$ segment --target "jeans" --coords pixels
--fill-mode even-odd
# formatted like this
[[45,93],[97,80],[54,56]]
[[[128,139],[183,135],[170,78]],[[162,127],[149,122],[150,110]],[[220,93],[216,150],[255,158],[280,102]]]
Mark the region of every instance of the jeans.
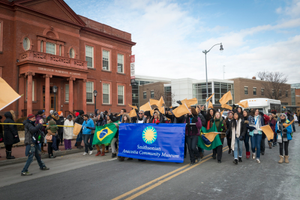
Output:
[[90,146],[93,147],[93,142],[94,134],[91,134],[90,139]]
[[198,137],[197,135],[193,136],[186,136],[186,141],[188,148],[190,157],[190,161],[193,163],[194,163],[196,159],[200,157],[199,152],[197,149]]
[[295,123],[293,123],[292,126],[293,132],[296,132],[295,125]]
[[81,143],[83,139],[82,131],[81,130],[77,136],[75,146],[77,146],[77,142],[80,142]]
[[249,144],[249,140],[251,136],[250,137],[249,133],[246,133],[244,141],[246,152],[249,152],[250,151]]
[[240,157],[242,157],[243,145],[243,141],[242,141],[238,138],[236,136],[235,140],[234,149],[234,158],[237,159],[238,159],[238,155]]
[[260,149],[262,137],[262,134],[253,134],[253,136],[251,138],[251,143],[252,153],[255,153],[255,148],[257,149],[256,154],[256,158],[259,159],[260,159]]
[[88,153],[88,150],[92,151],[93,149],[90,144],[89,141],[91,135],[89,134],[83,134],[82,137],[83,141],[84,139],[85,148],[85,152]]
[[28,158],[24,167],[22,171],[23,172],[28,172],[28,169],[33,160],[34,155],[38,163],[40,168],[46,167],[45,166],[45,165],[42,161],[40,155],[40,151],[38,149],[38,145],[36,144],[37,145],[31,144],[33,145],[26,145],[26,150]]
[[281,156],[283,156],[283,147],[284,145],[285,156],[288,156],[288,149],[289,141],[287,141],[285,142],[279,143],[280,147],[279,145],[279,151]]

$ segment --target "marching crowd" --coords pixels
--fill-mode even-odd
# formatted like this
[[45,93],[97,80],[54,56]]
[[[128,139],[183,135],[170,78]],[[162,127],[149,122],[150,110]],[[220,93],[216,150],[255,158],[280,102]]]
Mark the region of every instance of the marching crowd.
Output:
[[[95,147],[97,150],[96,156],[105,156],[105,153],[109,152],[109,146],[101,145],[93,145],[93,138],[96,126],[102,126],[109,123],[114,123],[117,125],[120,123],[186,123],[185,149],[184,152],[185,158],[188,150],[191,164],[192,165],[200,161],[204,154],[204,150],[198,146],[198,138],[203,134],[201,130],[202,125],[208,130],[214,126],[216,127],[222,144],[213,149],[212,157],[217,160],[218,164],[222,162],[223,143],[225,138],[229,149],[227,154],[233,154],[233,163],[237,165],[243,159],[243,146],[245,146],[246,154],[246,159],[250,159],[252,151],[252,159],[259,163],[261,162],[260,156],[265,154],[265,144],[266,136],[260,127],[266,125],[270,125],[274,133],[274,139],[267,142],[270,149],[279,143],[279,163],[289,163],[289,141],[292,140],[292,134],[295,130],[294,122],[291,126],[284,126],[294,119],[291,112],[277,114],[276,111],[272,111],[269,115],[262,113],[258,109],[244,110],[240,107],[234,106],[233,110],[228,112],[227,118],[223,116],[220,112],[213,109],[209,109],[205,112],[204,106],[191,106],[189,109],[190,113],[176,118],[171,109],[166,109],[164,114],[154,107],[154,112],[140,110],[136,110],[137,116],[131,117],[126,113],[126,109],[122,109],[120,113],[100,112],[97,108],[94,114],[87,115],[82,111],[77,112],[64,118],[62,111],[58,112],[51,110],[49,116],[45,116],[44,111],[40,110],[36,115],[29,114],[24,122],[25,136],[24,143],[26,147],[25,154],[28,159],[21,173],[22,176],[32,175],[27,171],[35,155],[41,170],[50,170],[45,165],[41,159],[40,153],[46,153],[43,146],[47,146],[47,151],[49,158],[55,158],[53,151],[59,151],[60,146],[64,146],[65,150],[72,150],[71,141],[73,138],[73,129],[74,123],[82,124],[82,128],[77,136],[76,141],[75,148],[83,149],[82,140],[84,144],[84,155],[92,155]],[[4,141],[7,159],[15,159],[12,155],[12,145],[20,141],[17,129],[15,125],[4,125],[4,137],[1,124],[0,137],[0,142]],[[110,145],[112,152],[112,157],[117,157],[118,141],[118,131]],[[14,111],[4,113],[5,119],[4,123],[15,123]],[[118,157],[119,161],[124,161],[124,157]]]

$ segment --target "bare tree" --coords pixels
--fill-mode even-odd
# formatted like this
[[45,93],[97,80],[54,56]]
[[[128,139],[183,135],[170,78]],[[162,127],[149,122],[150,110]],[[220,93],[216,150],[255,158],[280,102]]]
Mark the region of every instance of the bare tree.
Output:
[[264,93],[267,98],[280,100],[281,99],[285,98],[285,94],[284,92],[289,89],[289,85],[285,83],[287,83],[287,76],[282,73],[278,72],[269,72],[263,71],[265,72],[258,72],[257,76],[261,81],[262,88],[264,88]]

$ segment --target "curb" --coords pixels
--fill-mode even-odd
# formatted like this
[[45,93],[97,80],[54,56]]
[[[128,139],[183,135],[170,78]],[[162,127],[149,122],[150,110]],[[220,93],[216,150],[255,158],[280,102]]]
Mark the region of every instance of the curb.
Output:
[[[0,161],[0,167],[3,166],[5,166],[14,164],[23,163],[25,164],[26,160],[27,162],[28,157],[21,157],[23,158],[9,159]],[[60,151],[57,151],[53,154],[56,156],[60,156],[72,154],[79,153],[84,151],[84,148],[80,149],[76,149]],[[47,153],[43,154],[41,154],[41,158],[44,159],[49,159]],[[33,160],[37,160],[35,158],[35,156]],[[25,155],[25,152],[24,153]]]

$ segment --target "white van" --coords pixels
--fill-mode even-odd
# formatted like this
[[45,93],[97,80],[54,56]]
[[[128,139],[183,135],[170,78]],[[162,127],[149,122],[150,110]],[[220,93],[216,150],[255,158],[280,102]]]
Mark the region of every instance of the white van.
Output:
[[259,110],[265,114],[267,114],[271,112],[271,110],[276,110],[278,114],[279,113],[281,112],[281,101],[279,100],[270,99],[266,98],[251,98],[253,99],[248,99],[242,100],[239,102],[248,101],[249,108],[248,109],[254,108],[258,108]]

